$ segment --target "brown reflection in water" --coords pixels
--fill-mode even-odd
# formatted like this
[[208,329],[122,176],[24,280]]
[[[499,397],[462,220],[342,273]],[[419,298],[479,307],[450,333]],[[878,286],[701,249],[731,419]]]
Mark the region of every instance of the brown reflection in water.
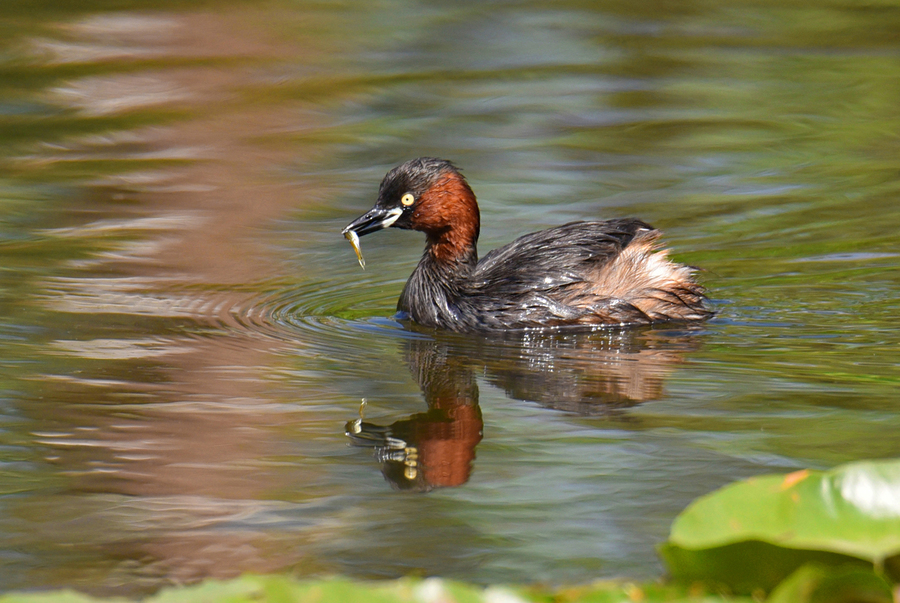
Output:
[[406,341],[406,358],[412,374],[423,391],[428,410],[383,427],[360,419],[347,422],[346,434],[354,445],[372,447],[388,482],[397,489],[427,491],[437,487],[458,486],[469,480],[476,447],[482,438],[483,422],[479,406],[476,374],[483,374],[488,382],[504,390],[510,398],[536,402],[545,407],[586,416],[619,415],[623,409],[662,397],[665,379],[700,342],[689,333],[648,329],[625,329],[589,333],[541,332],[499,334],[489,338],[437,333],[431,337]]
[[648,329],[625,329],[595,332],[581,336],[575,334],[532,334],[521,339],[508,338],[500,344],[484,341],[486,373],[488,381],[502,389],[512,398],[537,402],[545,407],[587,416],[606,416],[640,403],[658,399],[663,396],[665,380],[688,353],[699,348],[699,339],[687,331],[672,331]]
[[360,419],[348,422],[345,430],[354,445],[373,447],[387,480],[397,489],[425,491],[438,487],[459,486],[468,480],[475,454],[475,448],[482,438],[483,421],[478,403],[478,389],[473,370],[464,357],[451,354],[449,347],[436,340],[416,339],[406,343],[406,359],[412,374],[423,391],[428,410],[387,426],[379,426]]
[[[278,429],[292,422],[291,407],[273,402],[266,389],[283,342],[234,324],[251,295],[232,289],[279,275],[279,259],[258,234],[313,192],[275,178],[272,167],[302,160],[301,150],[259,142],[259,135],[302,126],[298,103],[277,104],[244,97],[247,90],[261,93],[261,61],[317,56],[315,38],[287,48],[253,27],[255,15],[250,11],[151,15],[116,13],[61,27],[58,40],[34,40],[35,52],[49,63],[120,64],[123,72],[81,77],[47,91],[47,98],[79,115],[123,118],[151,110],[182,114],[154,125],[56,141],[19,160],[22,171],[77,168],[92,173],[92,162],[133,162],[134,170],[92,175],[60,227],[46,231],[45,236],[107,242],[106,249],[68,266],[66,276],[49,278],[41,301],[46,309],[72,320],[48,348],[50,373],[36,376],[41,392],[35,403],[33,437],[67,485],[22,532],[47,531],[47,544],[62,547],[63,566],[75,566],[100,550],[105,561],[123,560],[109,575],[68,582],[96,592],[139,590],[143,575],[150,590],[167,583],[231,577],[247,571],[268,572],[305,562],[303,548],[261,541],[256,531],[239,529],[244,519],[266,511],[274,494],[284,490],[283,475],[259,461],[280,456]],[[76,521],[95,523],[98,529],[80,534],[70,532],[68,498],[92,501]],[[315,482],[323,468],[292,467],[292,478]],[[65,570],[37,577],[38,582],[50,586]]]

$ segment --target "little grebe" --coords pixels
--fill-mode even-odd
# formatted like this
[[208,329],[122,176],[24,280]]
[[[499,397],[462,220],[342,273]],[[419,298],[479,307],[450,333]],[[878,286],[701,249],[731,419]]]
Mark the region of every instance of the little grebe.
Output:
[[672,321],[701,321],[711,316],[702,287],[694,280],[694,269],[670,261],[665,250],[657,251],[658,231],[638,219],[620,219],[601,222],[575,222],[529,234],[491,252],[478,262],[476,246],[480,227],[480,215],[475,195],[458,169],[449,161],[425,157],[404,163],[388,172],[381,184],[376,205],[345,228],[342,233],[351,241],[362,264],[357,237],[389,227],[418,230],[426,233],[426,251],[402,291],[397,308],[419,324],[463,332],[582,325],[633,325]]

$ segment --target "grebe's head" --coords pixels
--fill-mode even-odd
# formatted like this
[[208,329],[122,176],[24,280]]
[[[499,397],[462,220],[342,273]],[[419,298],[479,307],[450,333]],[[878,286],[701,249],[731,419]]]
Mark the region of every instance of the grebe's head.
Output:
[[381,183],[377,201],[371,210],[348,225],[342,232],[346,237],[361,236],[389,227],[418,230],[425,232],[430,243],[437,243],[452,231],[466,233],[473,246],[478,237],[480,222],[478,207],[473,192],[458,169],[449,161],[428,157],[421,157],[407,162],[389,171]]

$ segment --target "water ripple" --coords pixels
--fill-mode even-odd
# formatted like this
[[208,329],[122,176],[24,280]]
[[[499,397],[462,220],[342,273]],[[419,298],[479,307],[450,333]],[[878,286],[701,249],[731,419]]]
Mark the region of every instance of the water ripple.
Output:
[[[216,288],[173,284],[171,280],[141,277],[67,278],[49,279],[39,299],[45,307],[56,312],[80,315],[76,322],[80,331],[54,341],[55,352],[86,358],[136,358],[182,353],[190,349],[190,340],[226,337],[222,344],[247,345],[247,341],[270,342],[263,347],[278,348],[286,344],[294,353],[299,348],[318,354],[346,357],[349,349],[358,349],[362,340],[375,338],[404,339],[422,337],[391,318],[395,287],[385,287],[391,292],[372,298],[369,287],[349,288],[339,280],[306,282],[300,285],[288,282],[272,283],[256,290]],[[115,315],[137,317],[148,321],[147,330],[152,330],[156,318],[171,326],[166,335],[150,337],[139,330],[127,339],[116,339],[102,334],[104,321],[116,320]]]

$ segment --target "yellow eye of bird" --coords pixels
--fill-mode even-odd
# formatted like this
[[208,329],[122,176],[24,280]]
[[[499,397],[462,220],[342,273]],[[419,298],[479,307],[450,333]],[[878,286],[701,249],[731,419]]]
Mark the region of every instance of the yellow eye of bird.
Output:
[[401,204],[407,207],[411,206],[415,200],[414,196],[410,193],[405,193],[401,198]]

